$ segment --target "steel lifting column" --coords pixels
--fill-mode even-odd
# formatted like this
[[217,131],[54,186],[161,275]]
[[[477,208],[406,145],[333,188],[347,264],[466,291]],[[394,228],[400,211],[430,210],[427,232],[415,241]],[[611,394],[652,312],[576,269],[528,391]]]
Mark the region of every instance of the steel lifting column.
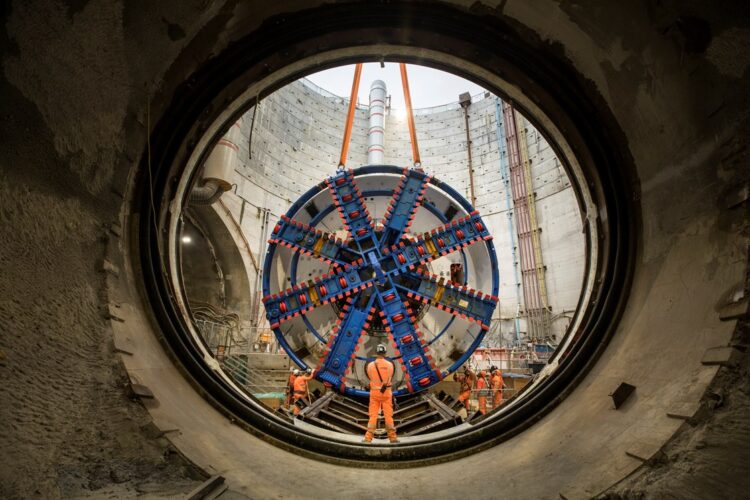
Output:
[[473,206],[476,206],[473,161],[471,147],[472,143],[470,135],[470,130],[468,113],[468,109],[471,104],[471,98],[470,94],[466,93],[460,96],[460,103],[463,110],[465,125],[467,155],[470,193],[470,200]]
[[376,80],[371,85],[369,97],[369,105],[368,154],[368,159],[367,161],[369,165],[378,165],[384,163],[384,136],[385,114],[386,87],[384,82],[380,80]]

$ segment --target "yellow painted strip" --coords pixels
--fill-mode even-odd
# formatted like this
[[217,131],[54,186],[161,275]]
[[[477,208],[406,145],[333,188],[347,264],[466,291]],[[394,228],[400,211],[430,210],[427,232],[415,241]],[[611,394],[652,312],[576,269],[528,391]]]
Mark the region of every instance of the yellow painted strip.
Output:
[[444,293],[445,289],[444,284],[440,283],[439,282],[437,290],[434,297],[434,302],[437,303],[440,301]]
[[313,248],[313,253],[316,257],[320,257],[320,252],[325,242],[325,238],[324,236],[320,236],[316,242]]
[[435,245],[432,240],[431,236],[428,236],[426,240],[425,241],[425,245],[427,249],[427,250],[433,257],[437,257],[439,253]]
[[317,289],[314,285],[313,281],[311,280],[309,281],[308,282],[308,292],[310,296],[312,301],[315,305],[319,305],[320,301],[320,298],[318,294]]

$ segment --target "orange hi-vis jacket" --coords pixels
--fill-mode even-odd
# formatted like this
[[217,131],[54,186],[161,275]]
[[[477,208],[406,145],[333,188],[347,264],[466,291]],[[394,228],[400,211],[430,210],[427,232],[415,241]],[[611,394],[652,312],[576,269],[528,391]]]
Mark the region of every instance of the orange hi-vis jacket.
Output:
[[307,393],[307,382],[313,378],[312,374],[308,375],[301,375],[297,376],[294,382],[294,391],[295,395],[302,395]]
[[472,384],[470,379],[468,378],[470,377],[463,377],[465,378],[461,379],[461,384],[460,389],[462,393],[465,392],[470,392],[472,388]]
[[501,390],[504,384],[503,380],[501,375],[497,374],[491,377],[491,388],[494,390]]
[[392,379],[394,372],[394,364],[382,357],[378,357],[366,366],[366,371],[370,381],[370,392],[368,408],[368,416],[367,431],[365,435],[365,442],[371,442],[375,432],[379,413],[382,410],[385,425],[389,439],[393,442],[397,440],[393,411]]
[[[384,393],[391,389],[392,384],[391,383],[394,372],[394,365],[389,361],[383,358],[378,357],[372,362],[368,364],[366,368],[368,376],[370,380],[370,389],[371,393],[375,392],[380,393]],[[384,387],[386,388],[382,391],[380,390]]]
[[[487,385],[485,378],[479,376],[476,382],[476,389],[479,391],[486,389]],[[480,395],[484,395],[482,394],[480,393]]]

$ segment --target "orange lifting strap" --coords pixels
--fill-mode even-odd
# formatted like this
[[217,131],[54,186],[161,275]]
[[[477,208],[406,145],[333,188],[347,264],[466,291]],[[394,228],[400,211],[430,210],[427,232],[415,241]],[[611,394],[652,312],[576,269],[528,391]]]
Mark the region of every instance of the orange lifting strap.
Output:
[[405,102],[407,114],[407,118],[411,142],[412,147],[413,161],[414,166],[417,167],[421,165],[416,133],[412,109],[406,66],[404,63],[400,63],[400,68]]
[[339,168],[344,168],[346,163],[351,135],[353,122],[356,106],[359,85],[362,68],[362,63],[356,64],[349,105],[341,153],[339,164]]
[[[341,153],[339,164],[339,168],[345,168],[351,135],[362,68],[362,64],[356,64],[352,87],[348,112],[346,121]],[[400,62],[400,71],[402,80],[403,90],[407,114],[407,118],[412,148],[413,163],[417,168],[421,164],[411,102],[406,65]]]

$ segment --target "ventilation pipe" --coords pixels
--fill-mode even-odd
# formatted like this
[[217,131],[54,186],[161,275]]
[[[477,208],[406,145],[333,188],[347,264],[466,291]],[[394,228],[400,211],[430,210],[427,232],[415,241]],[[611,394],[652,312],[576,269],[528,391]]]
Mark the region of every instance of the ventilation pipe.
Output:
[[223,193],[231,189],[234,169],[238,162],[239,145],[241,137],[240,126],[241,120],[240,118],[216,144],[205,163],[200,185],[193,188],[190,194],[190,203],[196,205],[210,205],[216,202]]
[[369,119],[368,142],[368,165],[380,165],[384,164],[384,115],[386,95],[386,86],[384,82],[380,80],[375,80],[371,86],[369,97]]

